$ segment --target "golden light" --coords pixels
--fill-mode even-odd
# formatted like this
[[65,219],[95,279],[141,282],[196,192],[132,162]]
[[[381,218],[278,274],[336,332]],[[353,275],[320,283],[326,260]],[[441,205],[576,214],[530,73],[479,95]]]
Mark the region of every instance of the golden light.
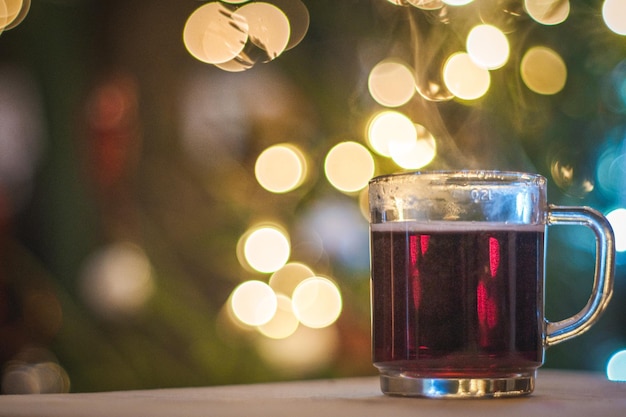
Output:
[[186,48],[191,55],[202,62],[213,64],[221,64],[232,60],[240,54],[247,42],[249,29],[246,18],[219,2],[211,2],[198,7],[188,18],[183,29],[183,40]]
[[310,23],[310,15],[307,6],[300,0],[271,0],[270,3],[278,7],[287,16],[290,26],[290,32],[289,41],[285,49],[286,50],[290,50],[299,44],[304,38],[308,30]]
[[441,9],[444,5],[443,1],[441,0],[406,0],[404,1],[408,3],[415,7],[419,8],[423,10],[436,10]]
[[409,143],[417,140],[417,134],[414,123],[404,114],[393,110],[388,110],[376,114],[369,122],[367,134],[367,139],[370,146],[375,152],[382,156],[391,157],[390,142],[395,141],[403,143]]
[[491,25],[483,24],[474,27],[468,35],[466,44],[467,52],[475,63],[484,68],[492,70],[499,68],[505,65],[509,58],[510,48],[508,40],[505,34],[500,29]]
[[276,293],[285,295],[290,297],[298,284],[308,278],[315,276],[315,274],[311,268],[304,264],[296,262],[288,263],[272,274],[269,280],[269,285]]
[[274,193],[285,193],[293,190],[300,186],[306,178],[307,166],[305,158],[303,154],[296,146],[289,144],[280,144],[269,147],[261,153],[257,159],[255,166],[255,172],[256,178],[260,185],[267,190]]
[[230,299],[231,307],[232,311],[236,318],[246,325],[253,326],[260,326],[269,322],[274,316],[278,307],[278,302],[277,297],[273,290],[264,282],[256,280],[251,280],[242,283],[234,289]]
[[299,326],[295,333],[289,337],[282,339],[261,338],[257,343],[257,350],[262,359],[284,374],[296,376],[300,376],[304,373],[317,370],[330,364],[334,359],[338,349],[340,341],[338,329],[334,326],[327,327],[322,329],[312,329],[305,326]]
[[402,168],[407,169],[417,169],[422,168],[430,163],[436,155],[436,143],[434,138],[428,130],[419,124],[415,124],[418,138],[410,142],[403,142],[395,141],[390,144],[392,160]]
[[280,55],[286,49],[290,36],[290,24],[288,19],[281,9],[272,4],[258,1],[260,2],[249,2],[236,10],[237,15],[241,16],[246,19],[248,26],[248,33],[249,41],[257,47],[264,51],[266,55],[264,61],[269,61],[274,59]]
[[80,288],[85,301],[94,312],[104,318],[122,318],[136,314],[141,310],[153,293],[154,285],[151,263],[141,248],[131,243],[121,242],[104,248],[96,252],[86,260],[81,277]]
[[250,229],[244,234],[240,240],[242,243],[242,254],[246,264],[255,270],[264,273],[269,273],[277,271],[285,265],[289,258],[291,250],[289,239],[285,232],[278,227],[273,225],[262,225]]
[[412,98],[416,91],[415,80],[411,69],[403,63],[393,60],[386,60],[378,63],[370,72],[368,79],[368,87],[370,94],[374,100],[383,106],[390,107],[398,107],[404,105]]
[[569,15],[570,11],[570,0],[524,0],[524,7],[529,16],[539,23],[545,25],[554,25],[559,24],[565,21]]
[[602,7],[602,16],[605,23],[610,30],[620,35],[626,35],[626,3],[622,0],[605,0]]
[[522,80],[529,89],[539,94],[546,95],[552,95],[558,93],[564,88],[567,78],[567,68],[565,63],[558,53],[551,49],[546,47],[539,46],[531,48],[527,51],[522,59],[520,69]]
[[299,322],[293,311],[291,299],[283,294],[277,294],[277,309],[274,315],[268,322],[257,327],[258,331],[265,336],[274,339],[283,339],[292,335],[297,329],[299,325]]
[[473,0],[442,0],[443,2],[444,3],[451,6],[463,6],[473,2]]
[[347,141],[335,145],[328,153],[325,159],[324,168],[327,179],[334,187],[343,192],[356,192],[366,187],[373,175],[375,170],[375,165],[374,160],[370,152],[362,145],[355,142]]
[[468,53],[458,52],[449,57],[445,62],[443,71],[444,81],[449,91],[457,97],[464,100],[474,100],[483,96],[488,90],[490,86],[490,75],[488,70],[477,65],[472,59]]
[[30,9],[31,4],[31,0],[4,0],[0,2],[0,33],[4,30],[8,30],[13,28],[20,24],[24,20]]
[[333,282],[328,279],[320,277],[312,277],[301,282],[294,291],[292,297],[293,309],[296,316],[303,325],[312,328],[321,328],[329,326],[335,322],[341,313],[342,307],[342,298],[339,289]]

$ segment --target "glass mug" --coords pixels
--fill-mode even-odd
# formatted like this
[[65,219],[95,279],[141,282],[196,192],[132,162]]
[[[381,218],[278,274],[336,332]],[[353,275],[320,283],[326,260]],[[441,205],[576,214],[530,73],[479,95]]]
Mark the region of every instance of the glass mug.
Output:
[[[612,293],[615,254],[613,233],[609,223],[601,214],[587,207],[561,207],[547,204],[546,179],[538,174],[492,171],[434,171],[394,174],[373,178],[369,183],[373,363],[379,369],[382,392],[389,395],[460,398],[469,397],[497,397],[529,394],[534,390],[536,371],[543,363],[545,348],[580,334],[589,328],[606,308]],[[592,230],[596,238],[596,264],[593,290],[587,305],[575,316],[554,323],[544,318],[544,245],[547,226],[555,224],[585,225]]]

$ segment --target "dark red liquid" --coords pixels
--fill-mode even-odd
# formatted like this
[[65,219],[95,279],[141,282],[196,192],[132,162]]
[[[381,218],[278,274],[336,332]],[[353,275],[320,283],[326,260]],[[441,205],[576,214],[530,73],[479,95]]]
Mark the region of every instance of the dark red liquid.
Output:
[[544,229],[534,226],[514,228],[494,225],[478,230],[470,230],[471,224],[417,231],[415,223],[387,223],[372,226],[371,242],[372,260],[372,308],[373,356],[374,364],[381,369],[388,368],[430,377],[458,377],[529,372],[540,366],[543,360],[543,275]]

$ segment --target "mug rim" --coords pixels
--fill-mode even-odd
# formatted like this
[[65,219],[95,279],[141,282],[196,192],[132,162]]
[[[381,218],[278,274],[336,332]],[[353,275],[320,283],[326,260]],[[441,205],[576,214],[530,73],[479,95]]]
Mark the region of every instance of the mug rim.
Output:
[[424,171],[420,170],[416,171],[408,171],[385,174],[373,177],[368,183],[372,185],[390,181],[394,179],[409,178],[418,178],[426,180],[443,179],[461,179],[469,181],[495,181],[505,183],[511,183],[520,182],[538,184],[545,184],[546,178],[540,174],[521,171],[501,170],[471,169],[463,169],[461,170],[438,170]]

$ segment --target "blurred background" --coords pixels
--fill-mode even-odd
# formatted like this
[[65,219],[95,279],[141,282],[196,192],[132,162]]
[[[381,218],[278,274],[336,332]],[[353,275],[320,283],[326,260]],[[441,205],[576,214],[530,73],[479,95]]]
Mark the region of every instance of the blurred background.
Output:
[[[539,172],[549,179],[549,201],[554,204],[591,206],[609,216],[617,236],[618,251],[614,299],[600,322],[584,335],[547,350],[545,367],[598,371],[613,379],[626,379],[626,123],[626,5],[621,0],[473,0],[286,0],[209,2],[189,0],[0,0],[0,137],[0,363],[2,393],[89,391],[243,383],[310,378],[376,375],[370,359],[369,272],[366,183],[374,175],[414,169],[486,168]],[[546,280],[547,317],[555,322],[579,311],[586,303],[591,286],[595,245],[590,231],[575,227],[552,227],[549,232]]]

